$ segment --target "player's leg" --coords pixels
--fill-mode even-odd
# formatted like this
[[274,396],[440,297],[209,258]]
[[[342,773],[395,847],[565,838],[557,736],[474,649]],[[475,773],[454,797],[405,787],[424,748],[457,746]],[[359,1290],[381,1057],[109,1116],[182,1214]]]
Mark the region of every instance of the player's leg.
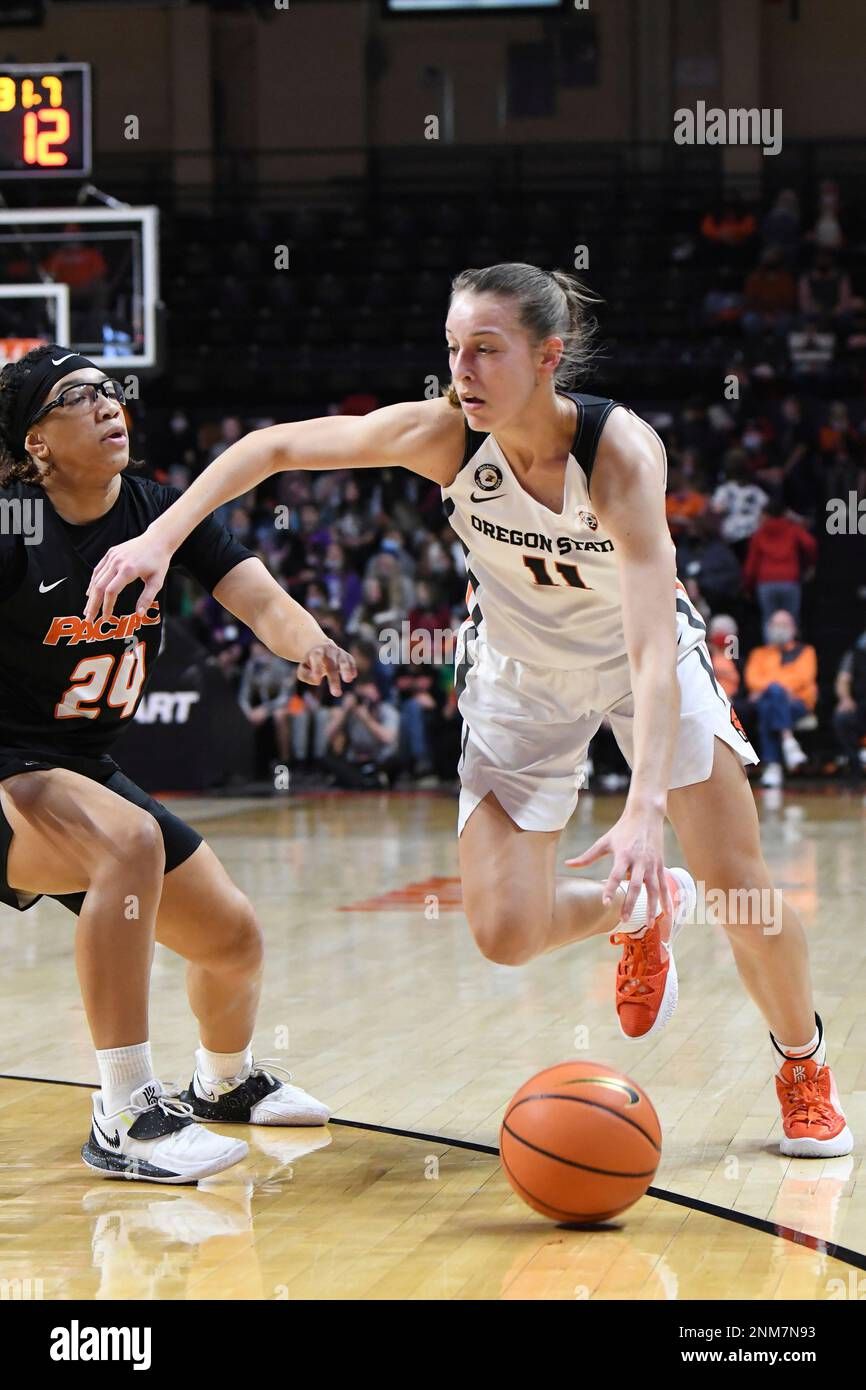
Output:
[[727,933],[741,979],[776,1037],[795,1045],[807,1043],[814,1033],[814,1011],[806,936],[797,915],[776,890],[761,847],[759,822],[754,797],[741,765],[733,750],[716,738],[713,766],[708,780],[668,792],[668,814],[684,852],[688,866]]
[[125,1047],[148,1037],[148,994],[156,912],[161,891],[164,857],[161,835],[152,817],[127,804],[99,784],[64,768],[18,774],[0,783],[0,803],[12,832],[6,867],[7,882],[19,893],[86,893],[76,932],[76,963],[83,1001],[95,1047],[99,1050]]
[[54,768],[15,775],[0,784],[0,804],[8,846],[5,869],[6,888],[17,894],[77,895],[76,961],[82,994],[95,1048],[103,1088],[92,1096],[93,1119],[90,1135],[81,1152],[86,1164],[101,1174],[173,1183],[193,1181],[225,1169],[245,1156],[248,1146],[210,1134],[192,1123],[189,1112],[165,1099],[153,1073],[147,1020],[149,983],[155,925],[165,859],[162,835],[153,817],[95,781],[68,770]]
[[785,1130],[783,1152],[803,1156],[830,1156],[850,1151],[852,1143],[825,1058],[823,1031],[815,1015],[806,937],[798,916],[775,888],[761,849],[759,823],[754,798],[739,760],[729,746],[716,737],[711,775],[706,780],[669,792],[668,815],[680,840],[690,871],[699,882],[712,913],[727,932],[741,980],[768,1024],[774,1043],[777,1085]]
[[503,964],[520,965],[541,954],[587,937],[616,929],[625,893],[618,889],[613,902],[606,907],[602,903],[603,883],[555,873],[561,831],[522,830],[490,792],[474,807],[459,836],[459,852],[464,908],[478,947],[488,959]]
[[166,856],[166,869],[156,923],[156,939],[187,961],[187,989],[191,1008],[198,1022],[200,1043],[192,1082],[180,1095],[200,1119],[228,1122],[292,1125],[319,1125],[328,1121],[328,1108],[298,1087],[281,1080],[253,1062],[252,1043],[261,989],[264,954],[262,931],[252,904],[235,884],[211,848],[184,822],[120,773],[110,783],[124,795],[148,807],[162,833]]

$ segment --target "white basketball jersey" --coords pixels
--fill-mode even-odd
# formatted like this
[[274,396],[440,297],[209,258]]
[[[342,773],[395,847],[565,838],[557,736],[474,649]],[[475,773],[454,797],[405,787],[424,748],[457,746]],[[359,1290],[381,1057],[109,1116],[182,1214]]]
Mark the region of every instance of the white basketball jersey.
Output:
[[[576,432],[566,465],[563,510],[558,514],[530,496],[519,483],[495,437],[466,429],[467,440],[463,463],[452,485],[441,489],[446,513],[465,550],[469,583],[467,603],[472,621],[496,651],[533,666],[580,670],[595,669],[626,656],[617,559],[614,542],[603,529],[592,506],[588,485],[603,424],[617,401],[564,391],[577,403]],[[675,597],[678,629],[678,660],[706,638],[705,624],[677,580]]]

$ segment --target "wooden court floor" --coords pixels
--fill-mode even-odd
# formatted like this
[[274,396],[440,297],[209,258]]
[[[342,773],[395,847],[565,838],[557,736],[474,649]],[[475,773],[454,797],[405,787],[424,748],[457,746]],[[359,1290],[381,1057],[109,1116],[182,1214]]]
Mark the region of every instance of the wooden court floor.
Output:
[[[455,800],[438,794],[323,794],[276,801],[177,800],[174,807],[200,828],[257,907],[266,928],[269,963],[255,1051],[291,1066],[298,1081],[332,1105],[336,1122],[319,1131],[244,1130],[251,1152],[247,1162],[192,1189],[100,1181],[79,1162],[95,1069],[75,979],[70,915],[45,900],[25,915],[0,908],[0,1298],[293,1298],[544,1299],[850,1298],[866,1296],[866,1185],[861,1158],[866,1120],[866,798],[832,791],[763,796],[761,811],[767,859],[809,931],[818,1005],[857,1148],[849,1158],[814,1162],[782,1158],[765,1028],[740,986],[724,938],[710,926],[692,927],[679,940],[680,1006],[670,1027],[646,1045],[628,1045],[618,1033],[612,1001],[615,954],[602,937],[514,970],[482,960],[468,933],[456,884]],[[518,1202],[499,1171],[494,1145],[508,1096],[536,1070],[572,1056],[610,1063],[636,1078],[657,1105],[664,1131],[664,1154],[651,1194],[605,1229],[570,1230],[551,1224]],[[182,963],[158,948],[153,980],[152,1039],[160,1076],[187,1082],[197,1034],[184,997]],[[621,799],[585,795],[562,840],[562,858],[591,842],[619,814]],[[679,862],[672,835],[667,862]]]

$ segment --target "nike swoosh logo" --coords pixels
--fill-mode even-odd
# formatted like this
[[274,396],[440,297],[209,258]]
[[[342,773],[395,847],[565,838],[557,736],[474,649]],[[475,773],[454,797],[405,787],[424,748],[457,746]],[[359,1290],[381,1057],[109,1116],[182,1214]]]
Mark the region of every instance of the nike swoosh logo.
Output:
[[93,1122],[95,1127],[110,1146],[118,1149],[120,1145],[120,1139],[119,1132],[116,1130],[113,1137],[106,1134],[101,1128],[98,1123],[94,1118]]
[[39,592],[43,594],[48,592],[61,583],[64,582],[65,576],[49,585],[45,585],[44,581],[40,581]]
[[70,359],[76,356],[75,352],[62,357],[59,359],[51,359],[53,365],[57,366]]
[[492,500],[497,500],[507,494],[502,493],[498,494],[477,496],[472,492],[470,495],[470,500],[474,503],[480,503]]

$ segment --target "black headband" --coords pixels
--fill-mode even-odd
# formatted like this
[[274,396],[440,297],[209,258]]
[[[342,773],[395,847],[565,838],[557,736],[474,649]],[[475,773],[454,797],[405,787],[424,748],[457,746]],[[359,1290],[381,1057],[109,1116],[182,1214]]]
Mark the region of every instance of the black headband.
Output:
[[59,345],[50,345],[48,352],[33,364],[30,371],[20,384],[13,407],[10,425],[10,443],[16,456],[21,457],[25,454],[25,439],[31,422],[51,389],[60,379],[77,370],[94,368],[96,364],[75,351]]

